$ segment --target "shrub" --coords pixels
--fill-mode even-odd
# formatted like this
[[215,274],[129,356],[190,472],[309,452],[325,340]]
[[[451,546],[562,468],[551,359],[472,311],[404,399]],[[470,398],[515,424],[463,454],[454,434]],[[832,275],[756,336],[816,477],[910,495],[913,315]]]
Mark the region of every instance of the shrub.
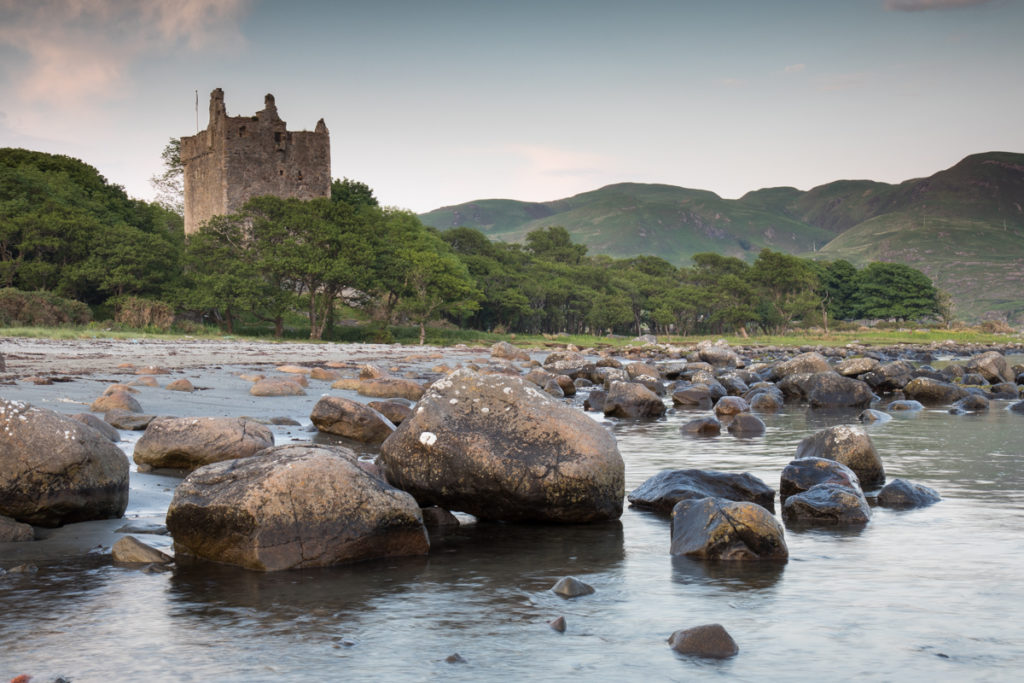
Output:
[[48,327],[71,324],[84,325],[91,320],[91,313],[86,303],[60,297],[50,292],[26,292],[11,288],[2,288],[0,292],[0,325],[9,326],[19,325],[24,326]]
[[173,308],[164,302],[131,296],[116,297],[112,302],[115,310],[114,322],[134,328],[141,328],[152,327],[161,331],[169,330],[175,319]]

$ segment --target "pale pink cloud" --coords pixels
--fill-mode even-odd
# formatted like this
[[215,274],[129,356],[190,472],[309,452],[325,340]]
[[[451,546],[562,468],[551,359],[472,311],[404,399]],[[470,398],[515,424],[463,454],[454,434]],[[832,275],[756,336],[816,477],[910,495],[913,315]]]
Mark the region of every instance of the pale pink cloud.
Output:
[[73,106],[79,103],[111,97],[126,84],[131,65],[147,54],[165,54],[174,50],[199,50],[215,44],[232,46],[243,44],[238,22],[248,6],[250,0],[188,0],[151,2],[139,0],[0,0],[0,43],[22,54],[24,59],[9,65],[10,77],[16,86],[16,95],[24,102]]

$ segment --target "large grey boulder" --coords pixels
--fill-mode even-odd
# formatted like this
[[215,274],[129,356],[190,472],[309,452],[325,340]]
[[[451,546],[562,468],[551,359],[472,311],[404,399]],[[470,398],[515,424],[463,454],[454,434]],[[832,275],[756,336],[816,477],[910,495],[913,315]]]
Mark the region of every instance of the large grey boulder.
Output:
[[866,408],[875,397],[869,386],[864,382],[829,371],[811,375],[807,387],[807,397],[811,407],[828,409],[841,408]]
[[0,400],[0,514],[36,526],[53,527],[72,522],[122,517],[128,501],[129,462],[123,452],[101,433],[70,417],[17,401]]
[[993,383],[1008,382],[1014,382],[1014,374],[1005,357],[997,351],[989,351],[973,357],[968,360],[965,370],[969,373],[979,373],[988,381]]
[[728,344],[724,342],[713,343],[709,341],[701,341],[697,347],[697,352],[701,361],[706,362],[716,367],[736,367],[741,364],[738,354],[730,348]]
[[224,460],[246,457],[275,444],[273,434],[266,426],[244,418],[232,418],[196,417],[184,418],[162,417],[151,421],[134,448],[133,459],[136,464],[156,468],[193,469]]
[[700,559],[714,560],[787,560],[788,554],[783,528],[773,515],[761,506],[750,502],[733,502],[715,498],[681,500],[672,510],[671,555],[684,555]]
[[338,435],[365,443],[382,443],[394,430],[394,425],[385,417],[365,404],[335,396],[324,396],[318,401],[310,415],[311,421],[320,431]]
[[506,359],[508,360],[530,362],[530,355],[525,351],[505,341],[498,341],[490,347],[490,354],[492,358]]
[[937,491],[929,487],[898,478],[889,483],[878,492],[877,501],[880,506],[890,508],[905,509],[928,506],[942,499]]
[[894,361],[880,365],[872,371],[862,376],[863,380],[875,391],[882,393],[888,393],[902,389],[911,381],[914,368],[908,361]]
[[719,498],[732,501],[746,501],[753,502],[774,513],[775,491],[760,479],[748,473],[735,473],[712,470],[686,469],[682,470],[664,470],[651,477],[629,494],[627,499],[632,506],[667,513],[682,499]]
[[770,373],[771,379],[778,380],[794,374],[811,374],[819,372],[826,372],[832,369],[826,358],[817,352],[807,352],[798,355],[787,361],[782,362],[773,367]]
[[423,505],[437,505],[446,509],[463,511],[485,519],[515,521],[585,522],[615,519],[621,515],[624,492],[624,464],[613,437],[605,428],[579,411],[556,400],[515,376],[481,375],[463,368],[431,385],[411,415],[382,445],[379,462],[389,482],[411,493]]
[[413,497],[363,470],[350,450],[337,447],[290,445],[264,450],[254,457],[220,462],[194,470],[177,488],[167,514],[167,527],[174,539],[176,556],[187,555],[262,571],[319,567],[393,556],[427,554],[429,543],[419,507]]
[[855,377],[875,370],[880,364],[878,360],[869,357],[860,356],[844,359],[835,365],[835,371],[844,376],[851,377]]
[[862,427],[850,425],[837,425],[819,431],[805,438],[798,444],[796,458],[818,457],[837,461],[845,465],[855,472],[863,486],[870,489],[882,486],[885,482],[885,475],[883,463],[866,431]]

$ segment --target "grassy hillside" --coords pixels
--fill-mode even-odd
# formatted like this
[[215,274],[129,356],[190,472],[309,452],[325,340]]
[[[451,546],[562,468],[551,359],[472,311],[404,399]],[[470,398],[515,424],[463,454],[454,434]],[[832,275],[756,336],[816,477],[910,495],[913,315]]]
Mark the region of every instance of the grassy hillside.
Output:
[[530,230],[555,225],[564,226],[576,241],[586,244],[591,253],[622,257],[652,253],[684,266],[694,253],[710,251],[751,260],[762,247],[820,258],[844,258],[860,266],[872,260],[898,261],[922,270],[952,295],[962,317],[971,321],[989,313],[1006,315],[1012,320],[1024,320],[1024,153],[990,152],[969,156],[952,167],[925,178],[913,179],[894,185],[867,180],[839,180],[804,192],[790,187],[767,188],[748,193],[738,200],[724,200],[712,192],[662,185],[623,183],[551,202],[530,203],[507,200],[484,200],[441,209],[420,216],[426,224],[442,229],[459,226],[475,227],[497,240],[521,241]]

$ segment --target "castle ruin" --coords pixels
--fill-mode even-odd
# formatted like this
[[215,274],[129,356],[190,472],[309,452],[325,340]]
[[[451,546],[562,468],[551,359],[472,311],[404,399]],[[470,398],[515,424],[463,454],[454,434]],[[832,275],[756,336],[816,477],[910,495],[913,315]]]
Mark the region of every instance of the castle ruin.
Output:
[[253,116],[227,116],[222,88],[211,92],[208,127],[194,136],[181,138],[180,154],[184,169],[185,235],[196,232],[213,216],[234,213],[252,197],[266,195],[288,198],[310,199],[330,197],[331,186],[329,133],[323,119],[318,120],[314,131],[288,132],[285,121],[279,119],[273,95],[266,95],[264,109]]

